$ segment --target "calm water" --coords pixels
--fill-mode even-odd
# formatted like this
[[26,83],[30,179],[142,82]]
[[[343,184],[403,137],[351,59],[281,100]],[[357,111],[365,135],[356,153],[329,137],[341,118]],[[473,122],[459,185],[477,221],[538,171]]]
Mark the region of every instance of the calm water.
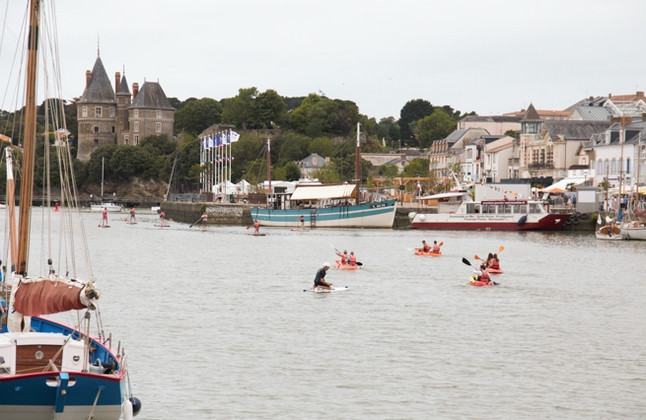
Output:
[[[138,225],[124,224],[125,215],[111,215],[111,229],[96,229],[100,214],[85,213],[94,268],[103,294],[101,308],[106,329],[121,339],[128,352],[132,387],[144,406],[138,419],[189,419],[366,418],[393,419],[440,418],[646,418],[646,286],[645,269],[646,242],[597,242],[593,234],[399,231],[395,230],[316,230],[300,233],[284,229],[262,229],[268,236],[255,238],[243,227],[210,227],[206,233],[175,222],[168,228],[154,227],[155,215],[139,215]],[[332,247],[353,249],[364,266],[358,273],[330,269],[327,278],[336,285],[351,287],[347,292],[327,294],[303,293],[324,261],[336,259]],[[467,285],[471,269],[460,261],[463,256],[475,264],[474,253],[483,257],[504,245],[500,258],[505,273],[497,277],[500,287],[478,288]],[[424,239],[444,241],[442,258],[415,256],[412,249]]]

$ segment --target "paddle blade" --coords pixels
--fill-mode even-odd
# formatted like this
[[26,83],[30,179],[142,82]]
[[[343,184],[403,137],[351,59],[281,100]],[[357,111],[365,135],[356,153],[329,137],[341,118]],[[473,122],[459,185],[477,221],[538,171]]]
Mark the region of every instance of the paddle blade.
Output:
[[474,259],[479,260],[483,260],[477,255],[478,254],[474,255]]
[[499,253],[503,251],[504,250],[504,246],[500,246],[498,251]]
[[363,263],[361,262],[357,262],[355,263],[359,266],[363,266]]
[[470,261],[463,257],[462,260],[463,263],[467,265],[471,266],[471,265]]
[[439,244],[440,247],[444,245],[443,241],[442,243],[441,241]]
[[247,226],[246,227],[247,230],[251,228],[251,226],[249,225]]

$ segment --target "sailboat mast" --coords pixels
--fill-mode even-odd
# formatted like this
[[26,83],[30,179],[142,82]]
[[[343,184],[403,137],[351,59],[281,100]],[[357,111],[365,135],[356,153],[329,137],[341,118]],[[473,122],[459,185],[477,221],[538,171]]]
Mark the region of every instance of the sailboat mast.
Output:
[[355,195],[356,193],[355,201],[356,199],[356,204],[360,204],[361,200],[360,201],[361,196],[360,192],[361,180],[361,167],[360,160],[361,162],[360,149],[360,123],[357,123],[357,136],[355,156],[355,176],[356,188]]
[[272,191],[271,180],[271,163],[270,144],[270,140],[268,137],[267,142],[267,173],[268,185],[269,193],[273,192]]
[[25,134],[23,144],[24,151],[23,158],[23,174],[20,193],[20,212],[18,246],[17,272],[26,275],[28,264],[29,242],[31,222],[31,211],[33,196],[33,186],[35,162],[36,122],[36,80],[37,68],[40,13],[40,0],[32,0],[30,4],[30,26],[28,40],[27,75],[26,82],[25,119]]
[[101,189],[101,200],[103,200],[104,190],[104,167],[105,157],[102,157],[102,170]]

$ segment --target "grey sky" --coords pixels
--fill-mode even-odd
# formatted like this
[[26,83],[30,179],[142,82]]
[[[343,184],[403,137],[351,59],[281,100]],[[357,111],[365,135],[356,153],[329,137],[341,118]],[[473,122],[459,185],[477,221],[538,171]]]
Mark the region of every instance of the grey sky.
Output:
[[[525,108],[532,102],[539,109],[562,109],[587,96],[632,93],[646,88],[646,56],[642,50],[646,40],[646,31],[641,29],[646,10],[646,0],[545,0],[538,2],[511,0],[392,1],[372,0],[114,0],[107,2],[80,0],[57,1],[58,24],[64,95],[68,99],[82,95],[86,70],[93,67],[99,36],[101,57],[109,75],[124,68],[128,82],[159,81],[168,96],[183,100],[191,97],[219,99],[236,95],[239,88],[275,89],[281,96],[301,96],[321,92],[329,97],[355,101],[361,113],[378,119],[388,116],[398,117],[403,104],[412,99],[423,98],[438,106],[447,104],[463,112],[475,111],[480,115],[497,114]],[[23,7],[24,0],[10,0],[9,16]],[[0,60],[5,60],[7,51],[1,51]],[[2,15],[7,4],[0,5]]]

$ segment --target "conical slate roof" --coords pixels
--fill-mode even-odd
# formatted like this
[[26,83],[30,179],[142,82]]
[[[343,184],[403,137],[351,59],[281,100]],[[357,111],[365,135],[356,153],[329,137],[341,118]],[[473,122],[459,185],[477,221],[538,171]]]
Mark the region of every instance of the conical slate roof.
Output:
[[530,102],[530,104],[525,114],[521,120],[521,122],[524,121],[542,121],[542,120],[539,115],[534,106]]
[[129,92],[128,84],[126,79],[125,74],[124,74],[121,79],[120,85],[118,90],[117,95],[124,94],[130,95],[130,90]]
[[137,108],[160,109],[174,110],[159,83],[153,82],[144,82],[133,102],[130,108]]
[[79,102],[94,103],[115,103],[115,95],[109,78],[106,72],[100,57],[97,57],[92,72],[91,79],[82,96]]

